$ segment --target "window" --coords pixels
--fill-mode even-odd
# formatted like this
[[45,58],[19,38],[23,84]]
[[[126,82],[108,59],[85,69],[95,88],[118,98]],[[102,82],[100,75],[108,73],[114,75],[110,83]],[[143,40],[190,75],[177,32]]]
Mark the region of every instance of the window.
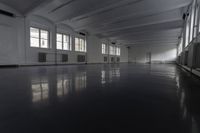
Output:
[[86,41],[84,39],[80,38],[75,38],[75,51],[82,52],[86,52]]
[[110,46],[109,49],[109,54],[111,55],[115,55],[120,56],[121,52],[121,51],[120,47],[114,46]]
[[118,47],[116,47],[116,55],[119,56],[120,56],[121,52],[121,49]]
[[70,45],[72,45],[70,40],[71,40],[70,36],[68,35],[57,33],[57,40],[56,38],[57,41],[56,42],[57,50],[70,50],[71,51],[72,50],[72,46]]
[[111,55],[115,55],[115,47],[114,46],[110,46],[109,49],[109,54]]
[[43,30],[38,28],[35,28],[31,27],[30,30],[30,45],[31,47],[44,48],[49,48],[49,32],[47,30]]
[[197,4],[196,9],[195,16],[195,20],[194,33],[194,39],[196,37],[198,33],[197,28],[198,30],[198,22],[199,10],[199,6]]
[[106,44],[102,44],[102,54],[107,54]]
[[189,42],[189,40],[190,34],[189,36],[190,30],[190,24],[189,26],[190,22],[189,19],[190,21],[190,17],[188,17],[186,24],[187,22],[186,27],[185,41],[185,47],[188,46]]
[[190,38],[189,42],[191,42],[193,39],[194,26],[195,12],[195,4],[196,4],[195,0],[193,0],[193,3],[191,9],[191,15],[190,20],[191,18],[190,23]]
[[182,51],[183,45],[183,38],[181,37],[180,41],[179,39],[178,51],[178,55],[180,55]]
[[197,16],[198,14],[197,18],[197,22],[198,32],[200,32],[200,16],[199,18],[200,12],[200,5],[198,5]]

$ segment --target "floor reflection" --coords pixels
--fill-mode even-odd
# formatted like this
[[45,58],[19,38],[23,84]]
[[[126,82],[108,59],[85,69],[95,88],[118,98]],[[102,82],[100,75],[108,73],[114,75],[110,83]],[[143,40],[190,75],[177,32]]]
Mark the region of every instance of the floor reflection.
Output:
[[112,67],[107,70],[103,69],[105,70],[101,70],[101,84],[106,84],[108,81],[108,83],[112,83],[114,79],[115,80],[118,81],[116,80],[120,78],[120,68],[115,66],[114,66]]
[[86,72],[82,72],[75,75],[75,88],[76,92],[78,92],[84,89],[85,87],[86,89],[87,81],[87,76]]
[[58,75],[57,78],[57,95],[58,97],[62,97],[68,94],[72,88],[72,77],[69,77],[65,75]]
[[49,96],[49,84],[47,80],[40,80],[36,81],[38,80],[33,80],[32,83],[32,101],[33,103],[38,102],[39,102],[43,101],[48,100]]
[[107,71],[103,70],[101,72],[101,83],[104,84],[106,83],[106,72]]
[[[161,131],[168,128],[170,132],[165,132],[168,133],[174,132],[181,133],[199,133],[200,121],[200,92],[199,88],[200,84],[198,78],[193,78],[189,75],[181,71],[174,65],[152,65],[149,67],[145,65],[139,65],[123,64],[119,66],[115,65],[91,65],[59,67],[48,67],[44,69],[39,68],[34,70],[27,68],[26,78],[23,79],[16,83],[15,86],[19,85],[18,91],[20,95],[24,95],[24,99],[17,98],[16,92],[9,96],[11,97],[16,96],[12,101],[7,100],[7,102],[1,101],[7,105],[16,105],[11,108],[15,110],[6,116],[14,115],[17,112],[23,112],[25,109],[27,117],[31,116],[33,120],[33,123],[37,125],[37,120],[41,120],[45,118],[41,124],[49,122],[47,118],[51,118],[52,125],[57,123],[53,119],[67,121],[69,125],[73,119],[73,123],[66,128],[73,127],[77,121],[82,125],[82,120],[88,120],[85,123],[89,125],[94,123],[92,121],[103,123],[102,119],[107,120],[108,116],[112,123],[122,125],[121,121],[125,120],[129,120],[128,124],[132,123],[137,124],[143,129],[143,125],[155,131]],[[0,114],[2,116],[9,111],[11,107],[7,107],[7,110]],[[16,110],[16,106],[19,106],[20,110]],[[15,88],[10,86],[8,82],[8,88]],[[112,121],[119,117],[118,121]],[[132,125],[130,125],[128,129],[132,129]],[[2,89],[2,91],[7,91],[7,89]],[[109,125],[109,122],[103,125]],[[18,120],[22,120],[20,116]],[[159,129],[155,126],[159,125]],[[21,113],[22,117],[25,114]],[[24,87],[23,91],[20,89]],[[36,120],[33,118],[38,117]],[[25,86],[22,86],[24,82]]]
[[199,116],[195,116],[193,113],[192,109],[191,96],[192,96],[190,91],[191,89],[192,88],[187,88],[187,82],[184,82],[179,75],[176,75],[177,91],[178,99],[179,97],[181,119],[183,123],[184,126],[183,127],[184,132],[191,133],[199,133],[200,130],[199,130],[198,126],[200,123],[199,124],[196,120],[196,117],[198,120]]

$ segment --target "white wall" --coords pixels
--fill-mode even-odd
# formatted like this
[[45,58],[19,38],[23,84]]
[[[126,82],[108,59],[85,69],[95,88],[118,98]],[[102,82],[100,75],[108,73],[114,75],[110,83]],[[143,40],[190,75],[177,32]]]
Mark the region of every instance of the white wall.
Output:
[[127,47],[126,46],[122,46],[124,47],[121,47],[121,53],[120,62],[128,62],[128,53],[129,55],[128,51],[129,52]]
[[151,52],[151,61],[154,62],[166,62],[164,63],[168,62],[172,62],[176,60],[177,48],[177,46],[173,45],[164,45],[156,46],[158,45],[146,46],[142,45],[142,46],[137,45],[135,46],[130,47],[129,52],[129,60],[130,62],[145,63],[147,62],[146,58],[146,54],[149,52]]
[[0,16],[0,54],[0,65],[15,65],[22,62],[23,59],[24,61],[24,51],[21,51],[22,48],[24,43],[24,38],[23,34],[24,30],[23,24],[24,20],[23,18],[13,18],[1,15]]
[[[100,44],[104,43],[109,44],[109,40],[101,40],[95,36],[89,35],[87,37],[87,53],[79,52],[75,52],[74,41],[75,36],[78,37],[83,37],[78,34],[71,28],[65,25],[56,25],[52,22],[44,18],[37,16],[30,16],[26,18],[21,17],[17,18],[12,18],[0,15],[0,21],[1,19],[0,26],[0,65],[46,65],[55,64],[56,56],[59,64],[73,64],[79,63],[77,61],[77,55],[86,55],[88,63],[104,63],[104,57],[109,55],[102,55],[101,51],[102,45]],[[50,44],[51,48],[49,49],[34,48],[30,47],[30,26],[41,28],[50,31]],[[69,34],[72,36],[72,51],[57,51],[56,50],[56,34],[58,32]],[[44,63],[38,63],[38,52],[43,52],[48,53],[47,58],[48,62]],[[128,52],[126,47],[121,47],[121,62],[128,62]],[[61,63],[61,54],[68,54],[69,60],[67,63]],[[55,53],[56,53],[57,52],[57,57]]]
[[90,63],[103,63],[103,57],[101,51],[102,53],[102,41],[98,38],[95,36],[88,36],[87,39],[87,45],[88,43],[87,50],[87,62]]

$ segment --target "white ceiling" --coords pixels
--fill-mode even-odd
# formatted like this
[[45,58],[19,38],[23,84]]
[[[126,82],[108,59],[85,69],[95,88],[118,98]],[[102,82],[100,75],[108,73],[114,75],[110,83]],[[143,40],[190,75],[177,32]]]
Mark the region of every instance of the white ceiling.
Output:
[[79,31],[86,31],[90,34],[96,35],[102,38],[107,38],[111,40],[119,42],[119,43],[131,45],[131,44],[146,45],[156,44],[157,45],[176,45],[178,42],[178,36],[180,35],[181,29],[183,25],[182,16],[182,9],[189,5],[191,2],[191,0],[0,0],[3,3],[13,8],[26,15],[33,14],[41,16],[47,18],[56,23],[63,23],[71,26],[74,30]]

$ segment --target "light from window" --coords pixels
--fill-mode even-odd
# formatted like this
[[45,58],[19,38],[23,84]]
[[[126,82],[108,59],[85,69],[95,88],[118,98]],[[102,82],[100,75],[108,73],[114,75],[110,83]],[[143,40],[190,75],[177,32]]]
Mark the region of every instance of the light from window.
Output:
[[31,42],[31,47],[39,47],[39,29],[35,28],[30,28],[30,36],[31,40],[30,38]]
[[111,55],[115,55],[115,47],[114,46],[110,46],[109,49],[109,54]]
[[188,20],[186,21],[187,25],[186,23],[186,28],[185,41],[185,47],[189,44],[189,40],[190,34],[189,36],[190,30],[190,24],[189,26],[190,22],[189,20],[191,19],[189,17]]
[[178,55],[180,55],[182,51],[183,45],[183,38],[182,36],[179,42],[178,49]]
[[121,52],[121,49],[118,47],[116,47],[116,55],[119,56],[120,56]]
[[35,28],[31,27],[30,30],[30,45],[31,47],[44,48],[49,48],[49,32],[47,30],[43,30],[38,28]]
[[106,48],[106,44],[102,44],[102,54],[107,54],[107,53],[106,50],[107,52]]
[[82,52],[86,52],[86,43],[84,39],[80,38],[75,38],[75,51]]
[[189,42],[191,42],[193,39],[193,31],[194,25],[195,11],[195,2],[196,4],[195,0],[194,0],[192,5],[191,14],[190,20],[191,18],[190,23],[190,38]]
[[197,28],[198,30],[198,23],[199,9],[199,5],[196,7],[195,20],[194,33],[194,38],[197,36],[198,32]]
[[41,31],[41,37],[40,41],[41,41],[40,43],[41,45],[40,44],[41,48],[48,48],[48,31],[42,30]]
[[70,50],[71,51],[72,50],[72,46],[71,45],[73,44],[69,43],[72,41],[70,41],[71,39],[69,35],[61,34],[57,33],[57,42],[56,40],[57,44],[56,42],[57,50]]

